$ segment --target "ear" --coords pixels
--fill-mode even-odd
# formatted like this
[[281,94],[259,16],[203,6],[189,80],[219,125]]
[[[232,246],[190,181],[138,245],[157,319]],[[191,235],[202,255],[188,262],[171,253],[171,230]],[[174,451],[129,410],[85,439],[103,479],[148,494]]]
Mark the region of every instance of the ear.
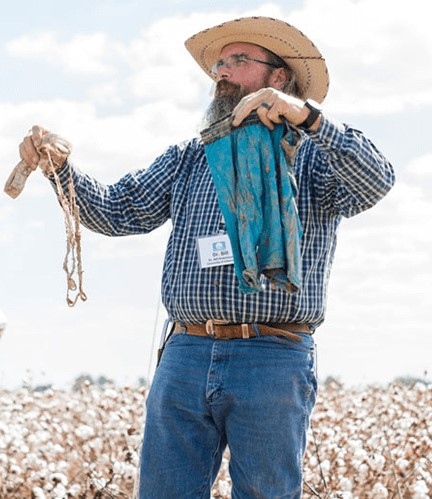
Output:
[[272,87],[278,89],[276,90],[280,90],[284,87],[288,80],[289,76],[286,69],[284,68],[275,68],[272,72],[270,76],[269,82]]

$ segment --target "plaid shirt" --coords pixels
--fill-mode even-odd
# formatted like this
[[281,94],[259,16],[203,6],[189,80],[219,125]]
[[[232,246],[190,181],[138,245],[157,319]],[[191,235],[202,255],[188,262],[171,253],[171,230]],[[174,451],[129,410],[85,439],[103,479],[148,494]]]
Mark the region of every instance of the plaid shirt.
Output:
[[373,206],[389,191],[394,182],[394,173],[391,165],[362,133],[350,127],[323,117],[318,131],[305,134],[297,150],[292,168],[297,181],[298,193],[297,203],[304,234],[301,243],[303,285],[300,292],[293,294],[267,286],[265,290],[255,294],[245,294],[240,291],[233,265],[228,265],[201,269],[197,249],[197,237],[217,234],[224,225],[201,139],[197,138],[170,147],[147,169],[129,173],[113,185],[104,185],[82,173],[69,162],[59,172],[65,191],[70,167],[73,174],[82,223],[91,230],[111,236],[117,236],[148,233],[171,219],[172,229],[166,251],[162,280],[162,300],[171,318],[188,323],[203,323],[209,319],[222,319],[233,323],[270,322],[288,322],[309,323],[313,329],[324,321],[328,281],[336,244],[336,232],[342,217],[351,217]]

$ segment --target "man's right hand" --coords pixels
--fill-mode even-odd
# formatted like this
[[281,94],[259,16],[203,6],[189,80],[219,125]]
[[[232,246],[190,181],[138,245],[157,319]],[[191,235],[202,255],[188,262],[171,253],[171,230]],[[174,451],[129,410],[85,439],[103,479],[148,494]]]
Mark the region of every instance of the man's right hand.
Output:
[[72,149],[71,145],[68,141],[40,126],[33,126],[32,128],[19,145],[19,152],[21,160],[12,171],[5,183],[4,191],[13,198],[16,198],[23,190],[28,177],[38,166],[47,174],[51,173],[59,168],[64,164]]
[[70,154],[73,146],[65,139],[36,124],[23,139],[19,146],[19,153],[21,158],[32,170],[36,169],[38,165],[46,172],[51,162],[56,169],[62,166]]

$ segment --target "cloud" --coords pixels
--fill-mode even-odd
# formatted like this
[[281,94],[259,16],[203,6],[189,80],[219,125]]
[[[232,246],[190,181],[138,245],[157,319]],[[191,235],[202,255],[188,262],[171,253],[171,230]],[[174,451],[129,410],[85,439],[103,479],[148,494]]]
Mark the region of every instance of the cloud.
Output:
[[312,38],[327,60],[330,72],[331,85],[327,105],[338,113],[379,114],[392,114],[432,104],[432,66],[425,62],[432,60],[432,33],[429,26],[429,17],[426,12],[426,6],[424,0],[414,0],[408,4],[399,0],[383,0],[379,2],[372,0],[331,0],[324,2],[317,0],[307,0],[302,8],[294,12],[291,17],[292,22]]
[[197,109],[189,109],[180,102],[175,103],[162,99],[133,108],[129,113],[101,116],[94,103],[58,99],[14,104],[10,103],[0,104],[0,110],[3,125],[0,129],[2,136],[0,143],[6,145],[0,152],[0,160],[2,164],[9,165],[8,169],[2,169],[1,174],[4,180],[18,161],[18,145],[32,124],[39,124],[67,138],[73,145],[72,158],[87,171],[100,174],[101,180],[114,181],[128,171],[143,167],[148,167],[152,159],[166,148],[168,144],[182,140],[189,135],[195,135],[202,112]]
[[428,229],[432,215],[432,204],[430,200],[430,189],[412,178],[410,183],[399,180],[387,197],[371,210],[351,219],[343,221],[338,238],[338,245],[329,288],[328,311],[326,321],[318,331],[317,338],[321,376],[341,374],[345,382],[381,382],[389,381],[402,373],[420,376],[432,368],[429,352],[423,347],[429,340],[429,316],[432,305],[430,290],[432,286],[432,235]]
[[[90,297],[90,303],[77,305],[73,310],[51,304],[49,315],[43,305],[29,317],[27,313],[17,316],[13,313],[8,314],[8,326],[1,340],[2,346],[0,353],[0,381],[1,387],[17,388],[29,374],[35,384],[54,383],[61,387],[67,386],[81,373],[86,372],[98,375],[104,374],[113,377],[121,383],[134,383],[139,377],[151,375],[154,369],[155,353],[153,342],[159,344],[159,332],[163,321],[162,312],[158,316],[155,310],[157,295],[147,300],[145,305],[139,301],[133,304],[119,303],[108,308],[104,302],[94,303],[94,297]],[[77,328],[77,323],[86,325]],[[53,328],[58,334],[52,334]]]
[[119,107],[123,102],[120,92],[120,85],[118,81],[114,79],[102,83],[98,85],[92,86],[88,91],[86,95],[89,99],[97,105],[105,107]]
[[99,74],[105,75],[113,73],[115,70],[110,60],[110,56],[113,46],[109,41],[106,34],[102,33],[96,33],[88,35],[81,34],[73,36],[69,41],[62,41],[55,32],[44,32],[37,35],[26,35],[13,40],[6,44],[6,50],[9,55],[25,59],[34,60],[46,63],[56,68],[60,68],[67,73],[90,74],[90,75]]
[[166,100],[189,107],[201,105],[208,94],[210,81],[198,67],[184,48],[184,40],[196,31],[240,15],[268,15],[286,19],[303,31],[315,42],[327,60],[330,72],[331,85],[327,106],[332,112],[356,114],[394,114],[405,110],[432,104],[432,66],[425,63],[432,59],[432,36],[423,0],[411,0],[408,17],[406,3],[399,0],[361,0],[331,0],[324,2],[317,0],[307,0],[297,10],[286,9],[277,3],[268,3],[247,11],[233,10],[196,13],[182,16],[167,16],[152,23],[138,34],[121,40],[112,38],[106,33],[76,34],[65,40],[56,32],[43,32],[36,35],[25,35],[10,41],[6,47],[10,56],[29,59],[61,69],[67,73],[84,76],[97,75],[103,81],[89,82],[86,96],[98,105],[112,106],[127,102]]
[[416,158],[409,163],[406,170],[408,174],[420,180],[432,180],[432,151],[420,157]]
[[13,212],[12,207],[5,204],[4,205],[0,203],[0,246],[9,246],[13,239],[13,236],[11,224],[9,223],[9,219],[13,216]]
[[87,253],[91,259],[107,261],[112,260],[127,260],[133,258],[153,258],[159,265],[162,261],[171,228],[171,224],[167,223],[151,233],[144,236],[131,236],[119,238],[106,238],[88,231],[83,232],[83,240],[88,248]]

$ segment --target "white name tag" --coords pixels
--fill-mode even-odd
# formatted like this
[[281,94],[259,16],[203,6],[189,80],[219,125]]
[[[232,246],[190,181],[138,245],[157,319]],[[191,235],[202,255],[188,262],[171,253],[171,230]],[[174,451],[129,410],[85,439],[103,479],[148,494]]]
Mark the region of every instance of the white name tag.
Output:
[[197,237],[197,245],[201,268],[206,268],[233,264],[233,256],[231,244],[228,235],[222,233],[211,236]]

